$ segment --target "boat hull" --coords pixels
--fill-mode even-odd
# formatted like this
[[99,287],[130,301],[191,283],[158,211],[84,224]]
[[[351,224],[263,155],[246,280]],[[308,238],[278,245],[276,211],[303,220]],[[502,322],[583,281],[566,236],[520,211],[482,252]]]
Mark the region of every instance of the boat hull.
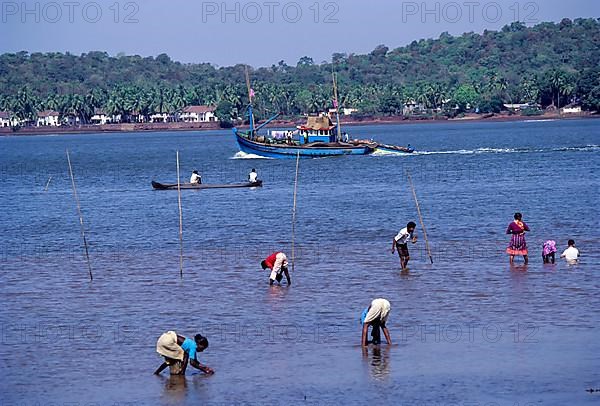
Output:
[[356,145],[338,143],[328,144],[322,143],[314,145],[303,146],[291,145],[271,145],[250,140],[239,134],[238,130],[234,128],[233,131],[236,137],[236,140],[241,151],[247,153],[269,158],[295,158],[299,152],[300,157],[307,158],[324,157],[350,155],[366,155],[372,153],[374,149],[370,146],[362,145],[354,146]]
[[[234,184],[197,184],[183,183],[179,185],[179,189],[191,189],[195,190],[212,189],[235,188],[262,187],[262,180],[257,180],[259,181],[253,183],[249,182]],[[178,184],[163,184],[158,182],[152,181],[152,185],[155,190],[178,190]]]

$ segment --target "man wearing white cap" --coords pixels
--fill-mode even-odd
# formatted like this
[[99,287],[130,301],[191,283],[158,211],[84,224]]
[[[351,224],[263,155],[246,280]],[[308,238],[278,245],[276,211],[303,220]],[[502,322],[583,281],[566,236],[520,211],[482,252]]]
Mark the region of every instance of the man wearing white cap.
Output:
[[391,307],[390,303],[388,300],[381,298],[377,298],[372,301],[370,306],[365,309],[361,315],[362,331],[362,335],[361,344],[363,347],[368,345],[367,335],[369,326],[371,326],[372,330],[371,334],[372,338],[372,343],[377,345],[381,343],[380,334],[380,328],[382,329],[388,345],[392,344],[391,338],[386,323]]

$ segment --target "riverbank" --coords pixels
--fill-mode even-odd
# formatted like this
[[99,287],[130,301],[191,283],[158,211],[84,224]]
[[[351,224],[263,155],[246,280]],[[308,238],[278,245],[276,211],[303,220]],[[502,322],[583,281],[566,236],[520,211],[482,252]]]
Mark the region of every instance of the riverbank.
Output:
[[[181,122],[172,123],[131,123],[98,125],[27,127],[23,127],[15,131],[9,127],[0,128],[0,136],[40,135],[49,134],[111,133],[128,132],[154,132],[185,131],[202,131],[223,129],[218,122],[192,123]],[[498,122],[521,121],[562,120],[572,120],[588,118],[599,118],[600,115],[587,113],[575,114],[546,113],[538,116],[524,116],[516,114],[468,114],[460,118],[434,117],[414,117],[398,116],[376,117],[341,117],[341,124],[345,126],[353,126],[399,124],[408,124],[462,122]],[[270,128],[293,127],[305,123],[305,118],[294,120],[274,120],[266,126]],[[243,128],[248,126],[239,126]]]

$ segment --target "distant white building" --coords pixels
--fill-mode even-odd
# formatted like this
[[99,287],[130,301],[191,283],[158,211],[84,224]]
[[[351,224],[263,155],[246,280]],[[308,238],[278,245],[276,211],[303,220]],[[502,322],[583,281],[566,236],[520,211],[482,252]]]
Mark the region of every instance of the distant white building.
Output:
[[38,113],[36,125],[39,126],[60,126],[59,117],[59,113],[55,111],[51,110],[45,110]]
[[13,116],[11,118],[11,113],[9,112],[4,111],[0,111],[0,127],[12,127],[23,124],[23,121]]
[[188,106],[183,109],[179,116],[180,121],[187,122],[210,122],[219,121],[215,114],[216,107],[212,106],[200,105],[194,106]]
[[516,111],[514,112],[529,108],[531,104],[527,103],[515,103],[513,104],[503,104],[504,107],[509,110]]
[[64,117],[63,118],[62,123],[68,126],[78,126],[80,123],[80,118],[74,115],[70,114]]
[[[341,115],[345,116],[349,116],[353,114],[358,112],[358,109],[354,108],[348,108],[344,107],[339,109]],[[332,108],[328,110],[328,115],[333,118],[336,114],[336,108]]]
[[167,113],[154,113],[149,116],[149,121],[152,123],[161,123],[172,122],[173,120],[173,116]]
[[415,101],[413,100],[409,100],[404,104],[403,109],[403,115],[410,115],[414,113],[415,111],[419,111],[423,110],[423,106],[419,104]]
[[583,111],[582,110],[581,106],[569,106],[561,108],[561,113],[564,114],[579,114]]
[[[94,110],[94,114],[90,119],[90,123],[93,124],[97,124],[101,125],[108,124],[114,122],[113,119],[115,117],[110,117],[110,116],[106,114],[106,112],[101,109],[96,109]],[[119,118],[120,120],[120,115]]]

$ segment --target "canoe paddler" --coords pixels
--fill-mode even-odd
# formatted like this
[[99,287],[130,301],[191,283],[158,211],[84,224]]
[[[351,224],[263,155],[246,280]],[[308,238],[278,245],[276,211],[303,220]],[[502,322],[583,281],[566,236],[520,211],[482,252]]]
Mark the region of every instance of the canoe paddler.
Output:
[[283,274],[285,274],[287,281],[288,286],[292,285],[291,284],[291,280],[288,269],[288,263],[287,256],[282,252],[275,252],[269,256],[261,262],[261,266],[263,270],[270,269],[271,271],[269,282],[271,286],[276,281],[280,283],[283,277]]
[[248,178],[249,183],[256,183],[258,180],[258,175],[255,168],[252,168],[251,172],[249,173]]
[[173,331],[168,331],[160,336],[156,345],[156,350],[165,360],[153,374],[159,375],[165,368],[169,367],[171,375],[184,375],[188,362],[195,368],[200,370],[207,374],[212,374],[215,372],[210,367],[200,364],[196,357],[196,353],[204,351],[208,346],[208,339],[200,334],[196,334],[193,340],[177,334]]
[[197,170],[194,170],[190,178],[190,183],[193,184],[200,184],[202,183],[202,179]]

